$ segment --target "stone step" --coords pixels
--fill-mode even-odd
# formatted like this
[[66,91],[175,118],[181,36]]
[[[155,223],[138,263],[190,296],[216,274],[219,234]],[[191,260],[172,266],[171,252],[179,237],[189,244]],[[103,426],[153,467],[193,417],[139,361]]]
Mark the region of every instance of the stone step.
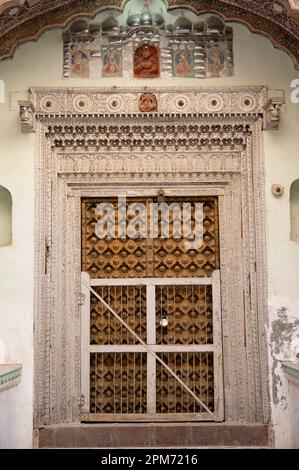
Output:
[[48,426],[39,430],[39,448],[46,448],[152,448],[199,448],[208,447],[212,448],[227,447],[237,448],[242,447],[260,447],[264,448],[269,446],[269,434],[267,425],[259,424],[201,423],[104,423],[100,424],[80,424]]

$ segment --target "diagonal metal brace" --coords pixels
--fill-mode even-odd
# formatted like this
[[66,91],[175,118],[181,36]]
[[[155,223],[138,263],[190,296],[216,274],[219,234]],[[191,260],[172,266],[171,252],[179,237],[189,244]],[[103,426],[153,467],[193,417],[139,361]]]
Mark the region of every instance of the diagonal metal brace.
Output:
[[196,395],[175,373],[140,337],[134,332],[118,314],[114,311],[96,291],[84,281],[81,281],[84,286],[112,313],[117,319],[135,338],[140,344],[144,347],[145,351],[152,355],[180,384],[195,400],[199,405],[203,408],[214,418],[214,415],[208,408]]

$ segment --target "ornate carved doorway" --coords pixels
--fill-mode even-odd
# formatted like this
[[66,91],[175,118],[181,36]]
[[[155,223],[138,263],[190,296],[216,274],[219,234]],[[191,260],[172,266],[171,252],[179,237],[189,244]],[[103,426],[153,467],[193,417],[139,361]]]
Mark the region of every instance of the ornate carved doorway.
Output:
[[[112,419],[214,420],[219,421],[223,419],[222,351],[219,258],[218,197],[168,197],[166,202],[159,203],[155,197],[127,198],[123,212],[118,200],[109,198],[82,198],[82,279],[84,283],[84,301],[82,309],[81,330],[82,334],[81,381],[84,401],[82,419],[92,421]],[[112,208],[115,215],[114,221],[118,229],[114,237],[97,238],[97,216],[99,207]],[[182,237],[182,223],[202,233],[201,239],[188,248],[186,238]],[[137,238],[120,232],[133,219],[132,208],[140,214],[136,221],[141,229]],[[157,239],[151,236],[151,218],[153,207],[157,207]]]
[[[35,363],[35,427],[64,423],[81,423],[82,415],[157,415],[196,416],[200,419],[224,419],[231,422],[268,423],[269,411],[266,332],[267,316],[267,295],[264,213],[264,175],[262,129],[271,124],[271,101],[264,87],[220,89],[170,89],[152,90],[158,110],[148,115],[140,107],[145,89],[34,89],[29,103],[22,103],[23,128],[27,131],[34,127],[37,134],[36,246]],[[120,193],[148,206],[163,187],[168,202],[202,200],[207,209],[204,251],[199,254],[183,253],[179,244],[170,239],[158,240],[145,236],[143,241],[131,240],[92,241],[93,208],[96,203],[110,198],[111,203]],[[81,271],[89,275],[88,287],[91,304],[85,325],[85,341],[81,341],[82,299]],[[221,275],[221,322],[214,310],[213,272]],[[137,333],[148,349],[130,336],[126,326],[115,321],[121,312],[126,316],[125,323]],[[81,371],[87,374],[83,384],[86,403],[82,409]],[[166,313],[168,321],[167,332],[158,325]],[[168,364],[177,377],[167,375]],[[221,373],[223,369],[223,398],[221,392]],[[98,296],[108,305],[109,315]],[[81,364],[82,348],[86,351]]]

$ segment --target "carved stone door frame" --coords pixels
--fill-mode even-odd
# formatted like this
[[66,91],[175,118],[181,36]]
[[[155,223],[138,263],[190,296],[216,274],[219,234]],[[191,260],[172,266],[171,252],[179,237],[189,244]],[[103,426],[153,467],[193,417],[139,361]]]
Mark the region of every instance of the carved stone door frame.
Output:
[[31,91],[31,101],[25,106],[30,115],[23,118],[26,131],[33,126],[37,133],[36,175],[35,332],[35,401],[34,424],[36,428],[51,424],[80,422],[80,305],[81,299],[80,276],[81,217],[80,198],[115,194],[115,188],[121,189],[131,196],[148,191],[156,193],[163,186],[166,193],[177,195],[215,195],[219,197],[222,313],[225,413],[225,421],[268,422],[269,413],[266,330],[267,320],[267,297],[265,237],[264,170],[262,132],[264,109],[268,102],[267,89],[259,87],[245,88],[189,90],[185,89],[154,90],[158,105],[158,112],[150,115],[140,112],[138,104],[144,90],[118,90],[112,93],[106,89],[35,89]]

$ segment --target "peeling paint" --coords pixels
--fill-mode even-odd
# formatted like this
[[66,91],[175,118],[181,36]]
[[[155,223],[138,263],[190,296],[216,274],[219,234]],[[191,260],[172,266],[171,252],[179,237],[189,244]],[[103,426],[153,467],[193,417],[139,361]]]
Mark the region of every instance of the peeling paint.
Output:
[[[290,350],[292,346],[294,334],[299,326],[299,319],[293,319],[293,317],[288,316],[288,311],[286,307],[282,307],[277,310],[277,320],[273,320],[271,323],[271,330],[270,339],[271,355],[273,360],[272,369],[272,388],[273,402],[275,406],[279,405],[285,409],[287,406],[287,400],[286,396],[279,393],[282,387],[281,370],[280,361],[277,357],[286,349]],[[277,368],[280,372],[276,372]],[[285,360],[290,359],[285,357]]]
[[272,322],[272,331],[270,336],[271,346],[275,354],[279,354],[281,350],[287,346],[290,346],[292,342],[294,333],[297,327],[299,327],[299,319],[292,319],[292,317],[288,316],[287,309],[286,307],[281,307],[277,312],[278,319]]
[[288,390],[288,383],[282,367],[282,362],[287,361],[293,362],[298,361],[299,355],[299,306],[298,302],[292,303],[279,301],[275,298],[275,303],[271,304],[269,310],[269,327],[268,336],[270,352],[269,358],[271,375],[270,378],[270,385],[272,413],[272,420],[274,431],[276,446],[281,448],[287,447],[290,441],[289,430],[289,417]]

